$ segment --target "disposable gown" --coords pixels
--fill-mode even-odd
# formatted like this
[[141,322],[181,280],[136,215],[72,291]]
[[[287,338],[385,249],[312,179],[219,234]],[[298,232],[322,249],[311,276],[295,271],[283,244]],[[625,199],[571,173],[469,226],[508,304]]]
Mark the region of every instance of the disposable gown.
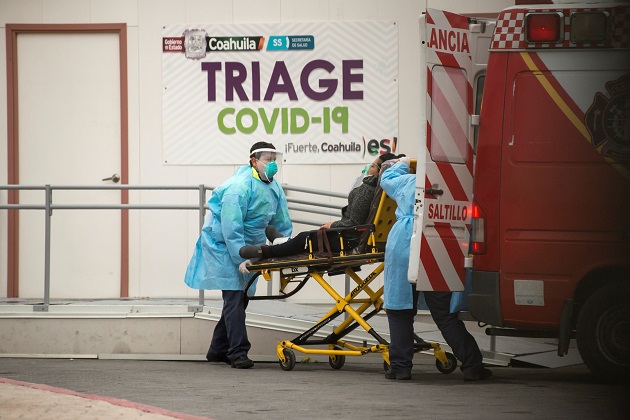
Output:
[[398,163],[384,171],[381,177],[381,185],[383,189],[398,204],[395,213],[397,219],[390,232],[387,239],[385,254],[384,285],[384,308],[394,310],[413,309],[413,293],[409,283],[407,274],[410,255],[410,244],[413,227],[413,216],[416,178],[415,174],[409,174],[409,168],[403,163]]
[[208,202],[209,210],[185,276],[185,282],[190,288],[210,290],[243,290],[252,274],[241,274],[238,269],[239,264],[245,260],[239,256],[240,248],[247,245],[262,245],[266,241],[265,228],[270,224],[276,227],[279,232],[286,236],[290,236],[292,229],[285,193],[275,180],[268,184],[261,181],[250,166],[242,166],[223,184],[214,190]]

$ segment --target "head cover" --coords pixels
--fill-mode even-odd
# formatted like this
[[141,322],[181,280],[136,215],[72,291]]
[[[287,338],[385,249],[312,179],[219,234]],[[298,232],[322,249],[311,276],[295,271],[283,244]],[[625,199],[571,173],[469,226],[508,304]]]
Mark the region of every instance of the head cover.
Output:
[[255,155],[260,153],[265,152],[280,153],[282,152],[278,152],[276,149],[272,148],[258,148],[260,149],[255,149],[250,155],[250,157],[255,157]]
[[263,152],[271,152],[279,154],[282,152],[278,151],[272,143],[264,142],[261,141],[254,144],[250,149],[250,157],[254,157],[258,160]]

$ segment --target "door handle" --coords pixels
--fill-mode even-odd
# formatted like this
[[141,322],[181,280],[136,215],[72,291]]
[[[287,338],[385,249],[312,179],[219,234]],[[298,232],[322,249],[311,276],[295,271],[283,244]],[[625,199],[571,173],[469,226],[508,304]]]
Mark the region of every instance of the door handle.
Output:
[[425,191],[426,195],[427,194],[436,196],[444,194],[442,189],[432,188],[426,188]]
[[119,174],[115,173],[113,175],[107,178],[102,179],[102,181],[110,181],[110,180],[114,182],[114,183],[118,183],[119,182],[121,178]]

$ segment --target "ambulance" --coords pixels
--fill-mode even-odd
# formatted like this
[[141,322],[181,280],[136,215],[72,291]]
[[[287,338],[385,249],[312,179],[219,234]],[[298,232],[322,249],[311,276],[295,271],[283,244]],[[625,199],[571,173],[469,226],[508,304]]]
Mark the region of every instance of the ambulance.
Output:
[[408,279],[420,290],[462,291],[469,277],[469,313],[490,335],[551,338],[557,340],[559,357],[566,355],[573,338],[587,367],[605,381],[630,378],[630,3],[517,4],[492,17],[459,15],[430,8],[420,19],[420,37],[424,54],[420,76],[426,91],[426,139],[418,153],[415,219]]

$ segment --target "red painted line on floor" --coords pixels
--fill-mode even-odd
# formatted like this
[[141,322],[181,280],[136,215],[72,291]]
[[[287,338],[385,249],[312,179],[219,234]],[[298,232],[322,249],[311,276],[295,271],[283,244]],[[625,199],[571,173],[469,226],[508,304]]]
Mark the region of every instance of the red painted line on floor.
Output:
[[21,386],[61,394],[74,396],[92,400],[97,400],[106,402],[121,407],[130,408],[149,413],[158,414],[184,420],[212,420],[206,417],[202,417],[180,413],[160,408],[137,403],[122,399],[91,394],[85,394],[62,388],[55,387],[47,385],[24,382],[0,377],[0,383],[4,383],[12,385]]

